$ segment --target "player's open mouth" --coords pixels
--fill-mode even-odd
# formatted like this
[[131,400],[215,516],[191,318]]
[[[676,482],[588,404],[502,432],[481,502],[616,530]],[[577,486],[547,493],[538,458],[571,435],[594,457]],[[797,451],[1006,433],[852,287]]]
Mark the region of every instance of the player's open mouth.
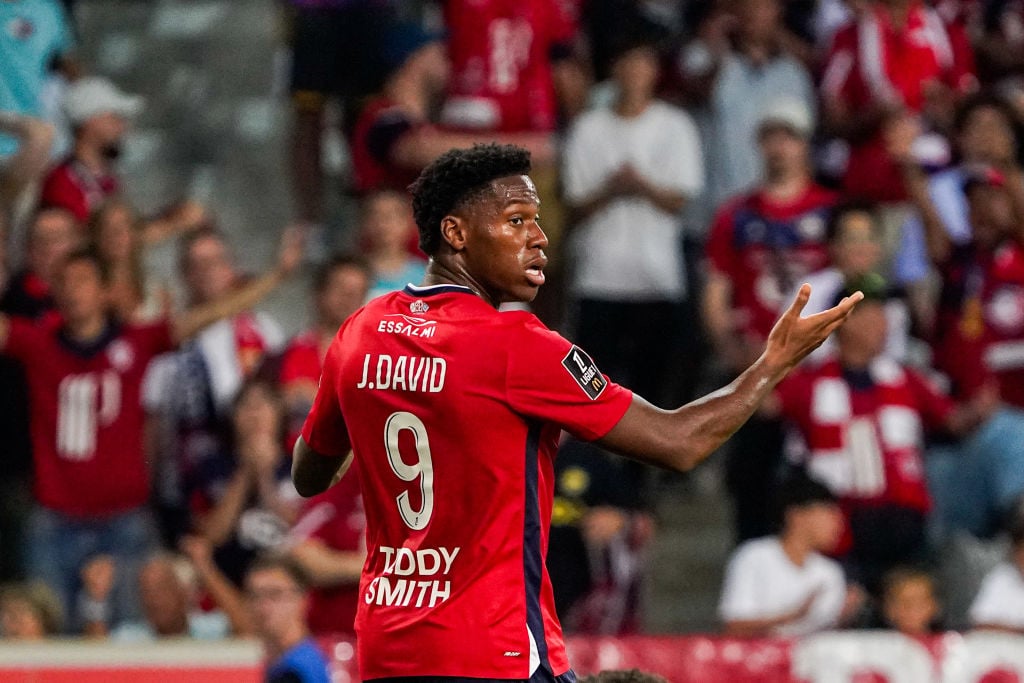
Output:
[[545,280],[545,276],[543,272],[543,268],[540,264],[527,267],[526,272],[527,278],[530,282],[532,284],[536,286],[540,286],[544,284]]

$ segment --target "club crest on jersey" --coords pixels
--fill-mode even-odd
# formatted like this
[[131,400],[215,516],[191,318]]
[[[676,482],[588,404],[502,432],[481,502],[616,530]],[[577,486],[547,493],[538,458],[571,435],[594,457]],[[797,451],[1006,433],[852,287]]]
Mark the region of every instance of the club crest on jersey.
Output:
[[119,339],[112,342],[108,348],[107,353],[108,359],[112,367],[119,372],[125,372],[131,367],[134,361],[134,352],[130,344],[123,339]]
[[429,305],[422,300],[417,300],[410,304],[410,311],[413,313],[422,314],[429,310]]
[[562,365],[579,385],[591,400],[596,400],[607,386],[607,381],[598,369],[596,365],[589,355],[577,346],[573,345],[562,361]]

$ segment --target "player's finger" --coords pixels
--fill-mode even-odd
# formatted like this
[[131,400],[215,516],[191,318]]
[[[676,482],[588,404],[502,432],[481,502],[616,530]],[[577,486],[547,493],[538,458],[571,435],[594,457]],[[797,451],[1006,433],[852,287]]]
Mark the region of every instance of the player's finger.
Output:
[[784,316],[787,318],[798,319],[800,316],[809,298],[811,292],[811,288],[809,284],[805,283],[800,287],[794,300]]
[[834,307],[811,316],[807,316],[806,320],[819,325],[829,325],[836,321],[841,321],[845,319],[853,309],[858,302],[863,299],[863,295],[859,290],[853,294],[844,298]]

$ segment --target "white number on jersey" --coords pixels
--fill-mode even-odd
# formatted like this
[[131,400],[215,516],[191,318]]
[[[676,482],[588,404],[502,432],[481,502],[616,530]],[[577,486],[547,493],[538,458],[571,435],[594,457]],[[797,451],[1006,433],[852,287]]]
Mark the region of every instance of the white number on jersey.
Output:
[[[414,510],[411,505],[409,491],[404,491],[396,497],[400,515],[407,526],[414,530],[423,530],[430,521],[433,505],[433,472],[430,448],[425,426],[418,417],[408,412],[401,411],[391,414],[386,423],[384,441],[389,463],[394,473],[403,481],[414,482],[418,477],[423,506],[418,510]],[[415,442],[417,461],[415,465],[408,465],[403,461],[399,448],[399,434],[406,429],[412,432]]]
[[519,88],[519,72],[529,63],[530,50],[533,34],[530,24],[522,19],[503,18],[492,21],[489,27],[490,61],[490,76],[491,88],[498,93],[511,93]]
[[57,415],[57,451],[62,458],[75,461],[87,461],[95,455],[98,427],[111,424],[119,416],[121,405],[121,386],[118,374],[110,370],[99,375],[92,373],[68,376],[59,384]]

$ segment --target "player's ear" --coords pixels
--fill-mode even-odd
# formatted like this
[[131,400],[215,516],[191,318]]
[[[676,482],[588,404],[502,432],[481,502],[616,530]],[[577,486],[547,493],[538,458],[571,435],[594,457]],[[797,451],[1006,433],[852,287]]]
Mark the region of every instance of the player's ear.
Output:
[[464,249],[466,241],[466,225],[464,219],[453,215],[447,215],[441,220],[440,229],[442,239],[450,245],[454,251],[458,252]]

